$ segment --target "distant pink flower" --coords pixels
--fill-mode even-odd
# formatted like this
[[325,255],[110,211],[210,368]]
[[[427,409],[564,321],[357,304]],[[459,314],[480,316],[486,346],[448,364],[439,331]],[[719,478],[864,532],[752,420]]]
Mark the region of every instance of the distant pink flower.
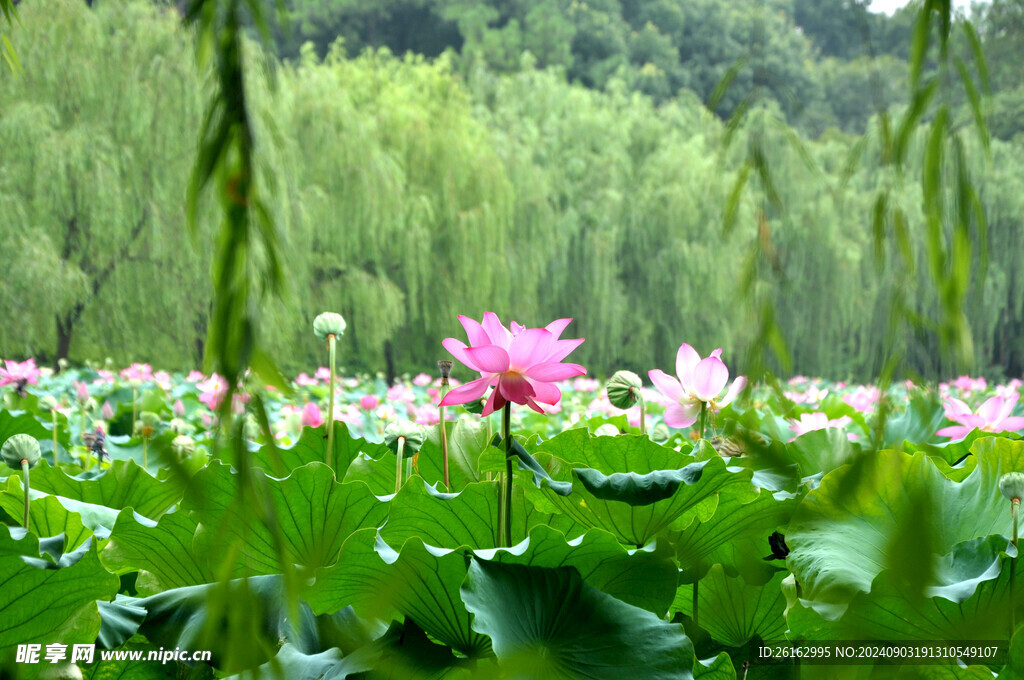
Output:
[[411,403],[416,400],[416,395],[411,388],[404,384],[397,384],[388,389],[386,397],[388,401]]
[[418,424],[426,426],[434,425],[440,423],[439,412],[437,408],[430,404],[426,404],[419,406],[414,406],[410,404],[407,409],[409,417]]
[[111,371],[103,369],[98,369],[97,373],[99,377],[97,379],[93,380],[93,384],[101,384],[105,383],[109,384],[113,384],[114,380],[114,375]]
[[172,411],[175,417],[181,418],[185,416],[186,410],[182,400],[178,399],[173,403]]
[[374,395],[368,395],[361,396],[360,403],[360,407],[365,410],[371,410],[376,409],[379,404],[379,398]]
[[975,414],[965,402],[948,396],[943,408],[948,419],[960,424],[946,427],[935,433],[940,436],[946,436],[956,439],[964,438],[972,431],[977,428],[985,432],[996,433],[1004,431],[1016,431],[1024,429],[1024,417],[1010,415],[1019,398],[1019,394],[1012,394],[1007,398],[996,396],[990,397],[979,408]]
[[723,398],[719,402],[718,397],[728,382],[729,370],[721,359],[721,348],[714,350],[708,357],[701,359],[695,348],[684,342],[677,351],[676,364],[677,379],[658,369],[651,369],[648,374],[656,389],[671,402],[666,406],[664,416],[665,424],[674,428],[686,428],[694,424],[699,416],[702,403],[707,403],[711,408],[727,406],[745,387],[748,381],[742,376],[736,378]]
[[1004,385],[997,385],[995,388],[996,395],[1006,398],[1008,398],[1015,394],[1019,394],[1019,390],[1022,385],[1021,380],[1014,378]]
[[30,358],[22,363],[10,360],[5,361],[5,368],[0,368],[0,386],[10,384],[15,384],[19,383],[36,385],[42,372],[36,367],[34,358]]
[[203,380],[205,376],[200,371],[191,370],[186,378],[186,382],[199,382]]
[[308,376],[305,372],[301,372],[295,379],[295,383],[300,386],[315,386],[319,384],[319,381],[315,378]]
[[[791,420],[789,427],[795,434],[793,439],[808,432],[830,428],[834,428],[841,429],[852,423],[851,417],[843,416],[839,418],[830,420],[826,414],[821,412],[801,414],[799,420]],[[847,433],[848,439],[855,440],[859,437],[851,433]]]
[[320,367],[315,371],[314,377],[318,380],[324,383],[328,383],[330,379],[330,369],[326,367]]
[[599,390],[601,386],[600,381],[594,379],[581,377],[574,380],[573,383],[573,389],[582,392],[591,392]]
[[214,372],[209,378],[201,382],[197,383],[197,388],[201,393],[199,397],[199,401],[207,405],[211,410],[216,411],[227,392],[227,383],[222,377]]
[[430,385],[433,380],[431,376],[425,373],[421,373],[413,378],[413,384],[417,386],[425,386]]
[[114,411],[111,404],[108,399],[104,403],[101,409],[101,419],[108,421],[114,418]]
[[135,362],[129,367],[122,370],[120,374],[122,378],[130,381],[145,382],[153,380],[152,367],[148,364],[144,364]]
[[560,335],[573,319],[567,318],[554,321],[543,328],[527,328],[512,321],[512,331],[504,326],[496,314],[487,311],[481,323],[462,315],[458,317],[464,328],[470,342],[469,346],[455,338],[446,338],[442,344],[455,358],[471,369],[480,373],[481,377],[447,393],[439,404],[446,406],[477,401],[486,393],[489,386],[493,388],[481,414],[487,416],[511,402],[528,406],[539,413],[545,413],[540,404],[555,405],[561,399],[561,391],[554,383],[587,373],[585,368],[577,364],[561,363],[563,359],[581,344],[583,339],[561,340]]
[[84,405],[88,402],[90,395],[87,384],[83,381],[74,380],[73,384],[76,390],[76,397],[80,404]]
[[794,386],[806,383],[808,380],[805,376],[800,375],[790,378],[786,383],[791,386]]
[[880,392],[878,388],[873,386],[858,386],[854,392],[847,394],[843,396],[843,401],[859,412],[863,413],[867,413],[873,410],[874,406],[880,399]]
[[171,386],[171,375],[165,371],[159,371],[153,374],[153,379],[160,388],[166,390],[170,390]]
[[317,404],[310,402],[305,405],[302,411],[301,422],[304,427],[316,428],[324,423],[324,418],[322,413]]
[[428,387],[427,391],[427,395],[431,403],[435,406],[439,404],[441,398],[440,391],[437,387]]

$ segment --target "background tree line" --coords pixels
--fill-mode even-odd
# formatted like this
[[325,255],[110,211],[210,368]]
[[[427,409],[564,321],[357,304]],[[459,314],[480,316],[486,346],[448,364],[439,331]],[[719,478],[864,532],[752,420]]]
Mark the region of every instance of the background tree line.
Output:
[[[668,365],[683,339],[705,352],[719,345],[736,358],[753,337],[738,292],[741,255],[753,240],[769,247],[782,281],[777,313],[799,373],[867,379],[879,370],[892,272],[880,271],[871,258],[874,191],[887,172],[864,98],[884,107],[904,99],[899,52],[909,39],[898,21],[869,14],[856,2],[841,5],[852,16],[884,26],[867,41],[836,42],[843,27],[812,3],[793,2],[771,12],[741,3],[686,3],[609,1],[550,8],[543,1],[495,4],[446,2],[322,3],[347,31],[331,48],[315,40],[284,61],[250,50],[252,62],[271,77],[251,81],[262,182],[275,188],[274,219],[281,233],[290,281],[290,299],[268,311],[267,343],[285,369],[306,369],[321,355],[309,322],[322,309],[342,311],[349,323],[342,356],[349,369],[426,370],[441,355],[440,338],[461,333],[454,315],[492,311],[531,325],[573,315],[572,330],[588,340],[577,353],[593,374]],[[198,365],[209,312],[209,250],[188,245],[183,202],[206,85],[196,74],[190,39],[175,13],[140,4],[98,3],[93,11],[77,0],[22,2],[18,52],[25,74],[0,74],[0,244],[8,266],[0,282],[0,305],[11,313],[0,327],[0,355],[145,360],[176,369]],[[968,311],[980,367],[1016,375],[1024,369],[1020,248],[1024,210],[1024,139],[999,129],[999,103],[1019,118],[1023,107],[1013,105],[1018,11],[1013,2],[996,0],[980,20],[993,83],[991,162],[965,134],[991,235],[987,275]],[[723,237],[722,215],[747,137],[762,137],[784,205],[760,215],[757,194],[741,200],[735,231]],[[760,35],[766,52],[743,77],[778,94],[757,106],[785,124],[767,128],[752,115],[734,132],[723,119],[738,103],[745,85],[738,81],[712,113],[703,103],[732,63],[749,51],[751,33]],[[639,21],[666,40],[664,68],[611,49],[600,59],[594,36],[630,36]],[[922,238],[918,167],[898,179],[913,238]],[[949,374],[931,338],[910,338],[913,367],[927,375]],[[404,40],[436,40],[433,47],[400,42],[396,21],[417,34]],[[923,293],[913,298],[923,314],[938,302]],[[639,77],[645,72],[665,81],[667,89],[652,88]],[[724,33],[695,27],[697,21],[721,21]],[[833,124],[841,94],[852,108]],[[851,169],[846,160],[860,144],[862,161]],[[833,68],[835,97],[821,77]],[[720,154],[723,137],[736,135],[728,153]],[[661,44],[653,32],[635,45]],[[297,32],[315,36],[296,16]],[[924,145],[927,127],[913,141]]]

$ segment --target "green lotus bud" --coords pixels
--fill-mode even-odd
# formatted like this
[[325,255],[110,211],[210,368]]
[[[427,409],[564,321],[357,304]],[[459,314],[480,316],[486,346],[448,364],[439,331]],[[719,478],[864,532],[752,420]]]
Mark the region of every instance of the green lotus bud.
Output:
[[320,340],[327,340],[329,335],[334,335],[336,338],[342,336],[346,328],[346,322],[340,314],[331,312],[324,312],[317,316],[313,323],[313,331]]
[[1018,472],[1012,472],[1002,475],[999,481],[999,488],[1002,494],[1009,500],[1024,498],[1024,473]]
[[406,451],[419,451],[425,441],[426,435],[425,429],[421,426],[411,421],[401,420],[390,424],[385,428],[384,435],[384,442],[391,450],[397,454],[399,438],[405,438],[406,444],[405,443]]
[[180,459],[191,456],[195,450],[195,443],[190,436],[183,435],[179,435],[172,440],[171,445],[171,449],[176,456]]
[[58,409],[60,406],[56,399],[51,395],[47,394],[39,402],[39,406],[44,409],[52,411]]
[[664,442],[668,440],[671,434],[667,426],[663,423],[658,423],[655,427],[651,435],[652,441],[659,442]]
[[626,370],[620,370],[615,373],[607,383],[606,390],[609,401],[613,406],[622,409],[627,409],[635,405],[641,397],[642,381],[636,373]]
[[195,427],[191,424],[179,418],[173,418],[169,424],[169,429],[176,434],[192,435],[195,431]]
[[7,439],[0,450],[0,454],[8,466],[17,470],[21,470],[21,460],[27,460],[30,468],[39,461],[41,454],[39,443],[35,438],[27,434],[16,434]]
[[146,411],[142,411],[139,416],[141,420],[144,425],[148,425],[154,428],[160,424],[161,420],[159,416],[155,413]]

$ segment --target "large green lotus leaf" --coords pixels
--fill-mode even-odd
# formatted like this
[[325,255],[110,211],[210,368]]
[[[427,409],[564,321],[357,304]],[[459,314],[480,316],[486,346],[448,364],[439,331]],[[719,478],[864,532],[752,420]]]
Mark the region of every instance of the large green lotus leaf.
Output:
[[885,420],[882,445],[883,448],[902,448],[910,453],[916,452],[916,448],[908,449],[906,444],[913,443],[915,447],[924,443],[932,444],[944,440],[935,434],[946,422],[942,403],[937,394],[933,392],[914,391],[908,392],[905,409],[890,416]]
[[297,468],[285,479],[268,478],[258,470],[252,470],[254,482],[261,487],[283,542],[284,555],[280,555],[272,534],[252,508],[238,506],[237,476],[225,464],[213,463],[196,475],[193,487],[186,495],[184,505],[200,526],[195,541],[196,552],[210,559],[227,554],[233,542],[240,548],[240,562],[237,566],[262,574],[279,573],[281,559],[311,569],[333,564],[346,538],[360,528],[381,526],[387,517],[387,504],[377,499],[364,483],[336,483],[333,471],[324,464],[314,462]]
[[171,443],[176,436],[174,432],[167,430],[152,437],[145,443],[141,437],[123,435],[117,436],[109,434],[106,438],[106,449],[112,462],[117,461],[132,461],[141,468],[146,463],[145,469],[152,475],[156,475],[167,463],[169,459],[177,460],[177,455],[172,452]]
[[133,603],[133,599],[119,594],[114,602],[98,601],[97,605],[101,619],[101,625],[97,642],[106,649],[114,649],[122,646],[134,635],[147,615],[147,611],[142,607]]
[[[48,439],[52,441],[53,431],[44,427],[38,419],[30,413],[24,412],[16,412],[0,408],[0,447],[9,438],[16,434],[27,434],[39,440],[41,444]],[[58,431],[58,442],[67,448],[69,444],[67,431]],[[33,402],[37,399],[33,394],[26,398],[26,402]],[[48,422],[51,416],[47,413],[45,417]]]
[[396,462],[394,457],[389,458],[385,457],[377,459],[359,455],[350,465],[343,479],[344,483],[360,482],[366,484],[376,496],[385,497],[395,493],[396,471]]
[[[264,469],[269,476],[285,477],[298,468],[313,462],[326,463],[327,439],[326,424],[316,428],[303,428],[298,442],[289,448],[275,447],[277,456],[268,443],[251,453],[251,466]],[[337,479],[344,479],[349,466],[361,452],[377,459],[387,452],[385,445],[368,442],[364,439],[353,437],[344,423],[336,422],[335,427],[333,447],[333,464]]]
[[[573,470],[573,492],[567,497],[553,491],[545,484],[538,493],[527,487],[527,495],[541,493],[547,502],[583,526],[605,529],[624,543],[640,546],[644,545],[663,530],[674,525],[678,528],[684,527],[695,518],[700,521],[706,521],[712,517],[720,498],[735,492],[749,497],[751,487],[749,472],[732,473],[727,471],[725,462],[719,458],[697,463],[690,463],[690,467],[696,466],[700,473],[694,476],[692,482],[679,484],[670,497],[645,505],[631,505],[626,502],[599,498],[589,491],[577,475],[579,471]],[[598,437],[591,441],[608,440],[608,445],[595,444],[593,448],[616,448],[615,441],[624,437]],[[640,460],[639,467],[647,467],[644,462]]]
[[849,462],[859,455],[860,446],[850,441],[844,430],[836,428],[828,428],[823,430],[816,430],[802,434],[786,445],[786,455],[788,459],[797,464],[800,475],[805,477],[820,473],[827,473]]
[[198,524],[184,511],[166,513],[156,524],[138,516],[128,508],[120,513],[101,556],[104,566],[118,574],[141,570],[150,574],[155,580],[153,592],[213,582],[216,578],[214,564],[197,553],[193,547],[193,540]]
[[168,481],[159,481],[150,475],[133,461],[116,460],[99,477],[86,479],[68,476],[61,469],[52,467],[44,461],[31,471],[30,481],[33,489],[76,500],[117,510],[132,508],[141,515],[156,520],[181,499],[183,493],[180,486]]
[[727,653],[721,652],[715,657],[709,659],[699,660],[694,664],[693,671],[694,680],[736,680],[736,672],[731,659]]
[[95,640],[99,630],[100,622],[96,601],[112,599],[120,586],[119,579],[101,566],[94,545],[90,545],[73,564],[60,568],[42,559],[12,555],[0,557],[0,582],[3,586],[3,595],[0,599],[0,650],[13,649],[17,644],[36,643],[45,644],[58,642],[66,644],[87,643]]
[[732,575],[739,571],[750,580],[764,579],[763,569],[771,567],[762,559],[771,552],[767,538],[778,528],[787,523],[798,502],[794,499],[784,497],[777,499],[770,491],[751,487],[748,494],[738,489],[731,493],[722,495],[713,516],[703,522],[693,522],[683,529],[669,532],[668,537],[674,547],[680,568],[686,572],[689,580],[702,578],[713,564],[722,564]]
[[[952,440],[937,444],[927,442],[907,441],[902,442],[902,449],[910,453],[921,451],[940,459],[950,465],[962,460],[970,460],[969,454],[978,441],[994,437],[1019,440],[1022,436],[1015,432],[1006,431],[996,434],[974,429],[962,439]],[[942,422],[946,422],[943,417],[940,426]]]
[[[462,546],[480,549],[497,547],[499,490],[497,482],[478,482],[467,485],[457,494],[440,493],[415,475],[391,501],[387,524],[381,530],[382,537],[392,545],[401,546],[410,538],[418,536],[425,544],[453,549]],[[569,536],[579,535],[584,530],[565,515],[542,513],[525,499],[524,491],[518,485],[513,487],[512,518],[512,544],[521,541],[533,527],[542,524],[550,526]]]
[[571,566],[576,568],[584,582],[626,603],[649,611],[659,616],[665,614],[675,595],[677,570],[672,560],[672,549],[665,543],[654,542],[641,549],[627,549],[606,532],[595,529],[567,542],[564,535],[548,526],[541,525],[531,529],[528,540],[508,550],[476,551],[477,556],[500,563],[519,564],[553,568]]
[[165,665],[146,659],[149,652],[154,651],[154,647],[146,641],[132,641],[119,647],[117,651],[132,652],[141,652],[141,660],[119,660],[113,659],[100,662],[98,653],[94,654],[95,661],[93,665],[83,669],[83,680],[168,680],[177,676],[172,674],[178,671],[177,663]]
[[[793,635],[811,640],[879,639],[884,640],[994,640],[1006,638],[1009,624],[1009,572],[1010,558],[1003,553],[1009,543],[1004,536],[989,536],[960,543],[947,555],[936,557],[935,577],[925,590],[926,596],[919,598],[909,597],[900,575],[892,570],[884,570],[873,581],[870,592],[857,593],[839,618],[830,620],[812,609],[805,600],[793,603],[786,617]],[[1018,613],[1024,603],[1024,593],[1018,587],[1016,595]]]
[[509,678],[588,680],[620,680],[625,677],[641,680],[690,680],[695,659],[692,646],[680,625],[667,623],[649,612],[624,603],[586,584],[573,567],[549,568],[492,562],[474,558],[469,565],[467,580],[460,592],[466,607],[473,615],[473,628],[491,639],[494,651]]
[[144,598],[119,598],[119,604],[140,607],[147,612],[137,631],[150,641],[151,645],[172,649],[207,650],[211,652],[211,663],[229,673],[259,666],[275,654],[281,633],[288,627],[286,621],[287,611],[281,577],[277,575],[266,575],[174,589]]
[[693,462],[693,458],[652,442],[648,437],[640,435],[623,435],[607,437],[594,437],[586,429],[578,428],[565,431],[547,441],[536,445],[536,451],[546,452],[573,467],[594,469],[606,475],[631,472],[641,475],[664,470],[676,470]]
[[[29,531],[40,538],[65,534],[65,550],[73,550],[84,543],[94,533],[85,526],[81,515],[66,508],[57,497],[49,495],[42,496],[34,493],[30,494],[29,519]],[[12,475],[8,480],[7,486],[0,494],[0,507],[20,524],[24,521],[24,494],[19,475]]]
[[459,652],[472,657],[487,654],[490,641],[470,628],[469,616],[459,598],[459,589],[466,574],[466,559],[460,552],[429,547],[416,539],[408,540],[398,554],[378,534],[376,529],[364,529],[353,534],[344,544],[337,564],[321,571],[305,596],[315,613],[329,613],[351,605],[361,617],[389,620],[401,614],[413,621],[435,638]]
[[[910,455],[896,451],[883,451],[857,466],[847,466],[825,476],[818,488],[808,493],[794,514],[785,537],[791,552],[786,562],[802,587],[805,600],[841,607],[860,591],[868,592],[876,575],[900,560],[913,562],[902,547],[917,536],[927,536],[932,544],[916,559],[925,560],[930,553],[947,554],[957,543],[998,533],[1008,537],[1012,531],[1009,505],[998,490],[998,478],[1007,471],[1024,470],[1024,443],[1003,438],[986,438],[975,443],[976,466],[961,483],[945,477],[925,452]],[[853,470],[860,476],[855,485],[847,478]],[[907,518],[917,518],[917,525],[908,525]],[[923,507],[921,499],[929,499],[929,507]]]
[[[728,647],[741,647],[756,636],[763,640],[785,640],[786,622],[783,616],[786,603],[781,587],[785,572],[777,572],[773,578],[764,585],[750,585],[741,578],[728,576],[721,565],[716,565],[711,568],[706,577],[699,581],[697,592],[698,624],[711,635],[715,642]],[[682,584],[677,591],[671,610],[692,617],[693,584]]]

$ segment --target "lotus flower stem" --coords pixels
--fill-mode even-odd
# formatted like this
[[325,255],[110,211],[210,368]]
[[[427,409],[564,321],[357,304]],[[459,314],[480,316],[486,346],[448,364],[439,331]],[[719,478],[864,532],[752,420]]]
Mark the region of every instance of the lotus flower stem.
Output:
[[[58,426],[57,411],[54,407],[51,411],[51,419],[53,430],[53,446],[54,466],[59,465],[58,450]],[[85,432],[84,418],[84,414],[83,417],[82,432]]]
[[512,481],[513,472],[512,465],[512,441],[510,432],[511,412],[511,402],[507,402],[503,409],[503,433],[505,448],[505,460],[506,464],[504,486],[504,543],[505,547],[510,547],[512,543],[511,527]]
[[149,437],[143,437],[143,468],[148,470],[148,443]]
[[[1010,639],[1012,639],[1015,629],[1015,612],[1016,608],[1015,589],[1015,576],[1017,557],[1016,555],[1011,559],[1010,582]],[[1011,511],[1013,523],[1013,537],[1012,542],[1016,550],[1018,546],[1018,532],[1020,499],[1015,497],[1011,502]]]
[[132,416],[131,423],[133,427],[137,419],[137,388],[133,383],[132,388]]
[[23,526],[26,530],[29,528],[30,508],[30,498],[29,494],[30,490],[29,477],[29,461],[26,459],[21,459],[21,468],[24,478],[23,482],[24,486],[24,507]]
[[[445,405],[439,405],[440,432],[443,461],[443,474],[446,490],[450,491],[448,443],[447,439],[445,415]],[[438,365],[441,376],[441,402],[447,394],[449,390],[449,376],[454,362],[446,360],[440,360]]]
[[705,430],[707,418],[707,402],[701,402],[701,410],[699,424],[699,431],[700,439],[704,439],[705,434]]
[[698,591],[699,581],[694,581],[692,595],[692,606],[693,622],[695,627],[699,627],[698,620]]
[[396,480],[395,493],[397,494],[400,489],[402,481],[403,460],[406,437],[399,437],[397,441],[397,453]]
[[638,398],[640,410],[640,434],[646,434],[645,413],[645,402],[641,393],[640,395],[638,389]]
[[327,421],[327,448],[325,461],[328,467],[333,468],[334,413],[335,393],[335,371],[336,349],[336,336],[332,333],[327,336],[329,355],[329,368],[330,372],[329,383],[329,399]]

